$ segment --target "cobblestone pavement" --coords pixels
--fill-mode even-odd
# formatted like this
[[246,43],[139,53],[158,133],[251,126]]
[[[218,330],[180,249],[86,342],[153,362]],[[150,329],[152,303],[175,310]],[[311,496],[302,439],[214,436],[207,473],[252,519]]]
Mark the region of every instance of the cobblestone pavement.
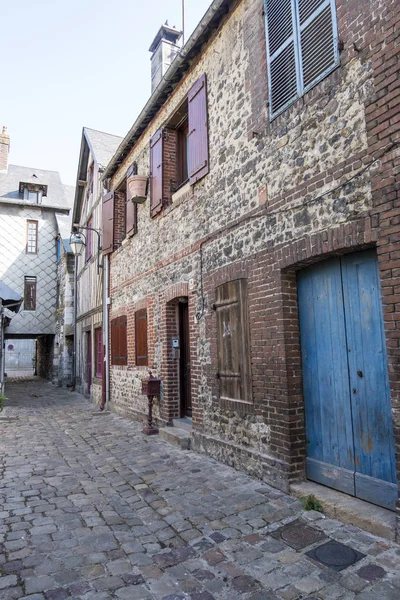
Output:
[[[9,402],[0,422],[1,477],[0,484],[0,599],[4,600],[26,598],[38,600],[86,599],[161,600],[271,600],[314,599],[400,600],[400,548],[394,544],[313,512],[304,512],[299,502],[262,483],[206,457],[176,449],[158,438],[147,438],[141,434],[139,425],[112,414],[100,415],[81,396],[40,381],[8,385]],[[306,555],[310,550],[335,539],[360,553],[358,562],[341,571],[324,566]],[[281,536],[279,529],[294,520],[309,527],[287,529]]]

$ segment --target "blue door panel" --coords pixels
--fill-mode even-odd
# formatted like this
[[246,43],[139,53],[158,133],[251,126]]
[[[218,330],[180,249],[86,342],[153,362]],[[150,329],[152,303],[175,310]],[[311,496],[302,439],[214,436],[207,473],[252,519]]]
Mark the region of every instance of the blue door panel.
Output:
[[393,430],[392,421],[385,338],[381,303],[380,284],[375,250],[346,255],[342,260],[343,287],[347,291],[344,295],[345,315],[348,349],[349,373],[354,434],[355,460],[355,471],[365,475],[392,483],[396,482]]
[[298,294],[307,444],[307,477],[313,480],[394,510],[397,497],[393,428],[392,424],[386,350],[376,252],[369,250],[326,261],[298,272]]
[[305,405],[305,414],[308,457],[317,461],[348,469],[354,470],[353,443],[350,406],[348,401],[349,391],[341,276],[339,259],[332,259],[300,272],[298,276],[298,287],[304,394],[307,401]]

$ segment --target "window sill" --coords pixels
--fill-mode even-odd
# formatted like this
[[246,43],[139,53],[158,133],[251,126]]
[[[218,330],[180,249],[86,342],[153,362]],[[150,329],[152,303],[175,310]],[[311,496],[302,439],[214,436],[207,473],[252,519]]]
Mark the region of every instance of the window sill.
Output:
[[178,189],[177,191],[172,194],[171,199],[172,203],[176,203],[178,201],[182,199],[182,197],[186,197],[185,198],[190,196],[191,186],[189,181],[188,181],[182,185]]

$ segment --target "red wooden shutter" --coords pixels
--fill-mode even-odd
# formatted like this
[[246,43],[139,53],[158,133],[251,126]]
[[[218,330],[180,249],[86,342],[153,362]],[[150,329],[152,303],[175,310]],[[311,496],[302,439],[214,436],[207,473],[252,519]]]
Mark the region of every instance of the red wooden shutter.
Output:
[[114,241],[113,237],[114,205],[114,192],[109,192],[103,196],[102,224],[103,235],[102,236],[102,250],[103,254],[107,254],[113,252],[113,245]]
[[116,318],[111,321],[111,364],[116,365],[127,365],[127,316],[122,316]]
[[95,376],[102,379],[103,373],[103,352],[102,333],[102,329],[98,327],[95,331],[95,343],[96,361],[96,365]]
[[194,184],[209,172],[208,137],[207,98],[207,87],[206,74],[203,74],[197,82],[193,85],[188,94],[189,144],[189,176],[190,184]]
[[152,137],[150,144],[150,210],[152,218],[162,210],[163,202],[163,166],[162,162],[163,156],[163,133],[161,129]]
[[218,350],[218,374],[220,382],[220,400],[224,400],[248,403],[252,401],[250,352],[247,301],[247,283],[246,279],[240,279],[219,286],[216,291],[217,334]]
[[126,195],[126,235],[133,235],[137,233],[137,203],[132,201],[130,195],[129,188],[127,184]]
[[147,328],[147,309],[143,309],[135,312],[135,342],[136,366],[144,366],[148,364],[148,351]]

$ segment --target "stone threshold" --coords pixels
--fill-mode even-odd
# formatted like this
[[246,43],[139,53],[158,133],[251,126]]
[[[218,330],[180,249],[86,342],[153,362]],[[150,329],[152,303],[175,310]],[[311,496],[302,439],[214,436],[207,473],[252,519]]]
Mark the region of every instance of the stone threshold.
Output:
[[305,497],[312,495],[319,501],[325,514],[342,522],[356,526],[375,535],[394,541],[396,534],[396,513],[378,506],[324,486],[310,481],[299,483],[291,484],[290,489],[291,494],[298,498]]

